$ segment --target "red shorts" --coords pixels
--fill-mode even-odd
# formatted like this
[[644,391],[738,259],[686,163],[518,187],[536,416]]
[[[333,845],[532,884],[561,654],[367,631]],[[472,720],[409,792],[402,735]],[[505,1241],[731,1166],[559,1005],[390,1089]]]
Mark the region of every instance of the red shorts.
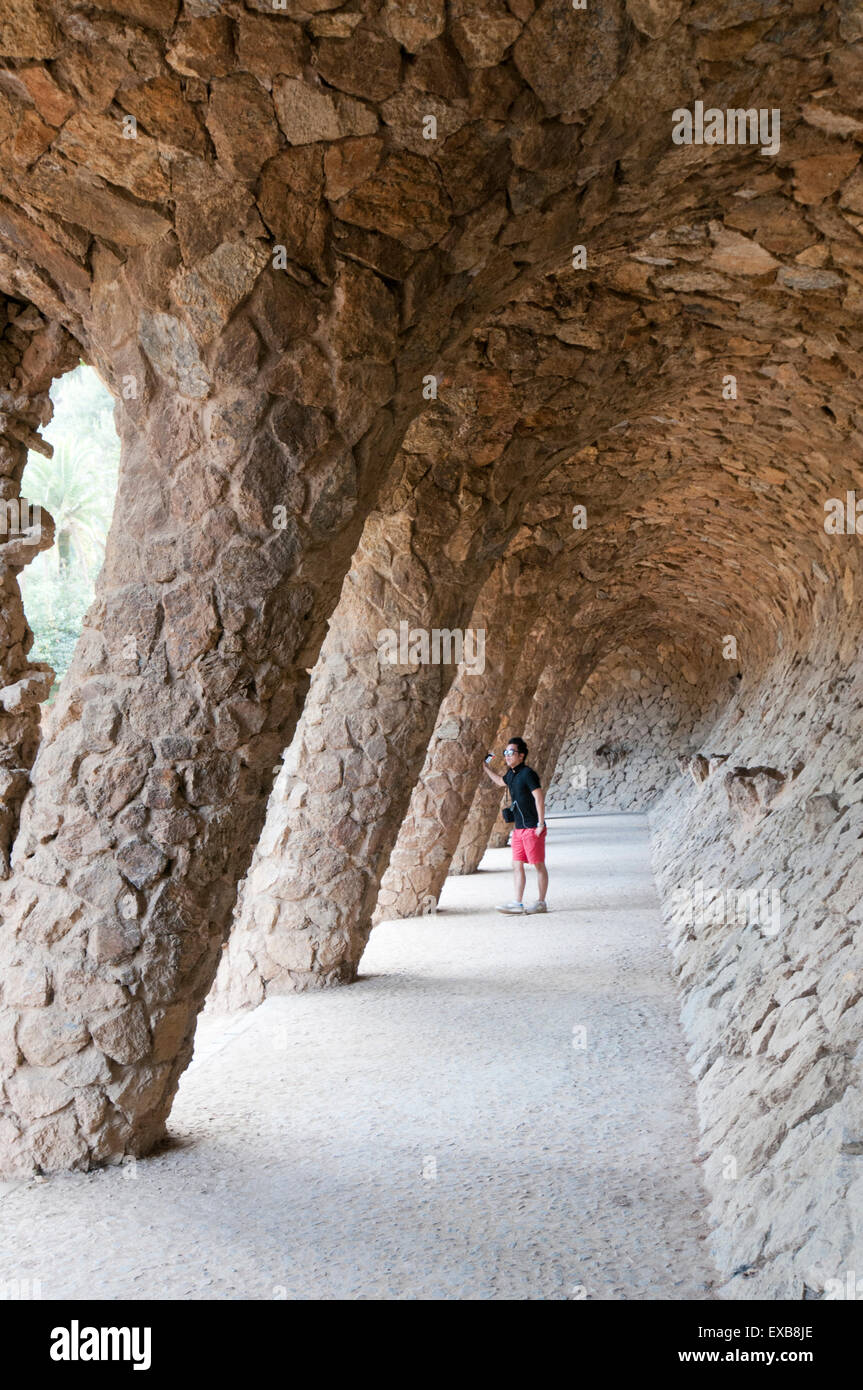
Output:
[[546,827],[540,835],[535,829],[513,829],[511,843],[513,862],[520,862],[535,865],[544,863],[545,857],[545,843],[547,831]]

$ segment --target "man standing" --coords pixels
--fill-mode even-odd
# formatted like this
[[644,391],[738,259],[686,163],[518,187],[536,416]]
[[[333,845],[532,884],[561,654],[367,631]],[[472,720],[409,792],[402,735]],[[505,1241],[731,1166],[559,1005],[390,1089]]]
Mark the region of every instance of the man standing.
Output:
[[[545,851],[546,827],[544,815],[544,796],[538,774],[526,762],[528,747],[522,738],[514,737],[509,740],[504,752],[508,769],[502,778],[485,764],[484,769],[493,782],[509,790],[515,819],[511,842],[515,891],[515,900],[501,906],[497,910],[508,914],[531,913],[545,913],[547,909],[545,898],[548,882],[548,875],[545,863]],[[524,866],[527,862],[536,868],[539,899],[535,904],[526,908],[523,903],[526,877]]]

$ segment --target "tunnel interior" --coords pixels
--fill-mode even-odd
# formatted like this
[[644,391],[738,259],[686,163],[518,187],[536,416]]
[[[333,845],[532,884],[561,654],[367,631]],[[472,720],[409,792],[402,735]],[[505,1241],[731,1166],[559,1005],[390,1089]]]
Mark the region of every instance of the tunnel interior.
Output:
[[[17,503],[27,449],[45,450],[51,383],[83,358],[97,368],[114,396],[122,462],[105,563],[57,702],[40,717],[53,677],[32,651],[17,577],[54,535],[50,517],[2,538],[0,861],[0,1165],[10,1173],[78,1171],[148,1153],[160,1143],[201,1012],[251,1007],[274,995],[352,985],[375,922],[433,912],[448,873],[469,874],[501,832],[498,795],[480,779],[482,756],[522,729],[554,811],[649,810],[653,859],[696,1091],[723,1297],[815,1297],[832,1270],[852,1266],[860,1231],[850,1222],[863,1130],[859,865],[862,812],[859,533],[863,177],[859,165],[863,30],[852,10],[807,0],[742,7],[730,0],[619,0],[580,12],[555,0],[489,0],[479,23],[467,4],[219,7],[164,0],[28,1],[0,19],[0,471],[3,503]],[[675,139],[681,108],[723,115],[723,137]]]

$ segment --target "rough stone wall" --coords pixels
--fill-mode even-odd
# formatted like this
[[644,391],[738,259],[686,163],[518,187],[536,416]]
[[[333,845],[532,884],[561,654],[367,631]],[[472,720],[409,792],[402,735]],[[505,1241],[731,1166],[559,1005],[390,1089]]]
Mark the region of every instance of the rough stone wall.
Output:
[[[549,814],[579,814],[591,811],[646,811],[679,774],[678,761],[698,751],[702,724],[713,722],[704,705],[711,702],[704,667],[668,642],[651,653],[628,647],[618,651],[593,671],[578,694],[549,791]],[[729,699],[736,682],[736,663],[729,661],[724,696]]]
[[[863,804],[859,741],[863,727],[863,677],[855,609],[861,594],[859,570],[844,592],[826,587],[814,603],[814,630],[808,641],[759,670],[744,667],[741,688],[711,730],[687,774],[675,779],[651,814],[655,864],[679,986],[700,1113],[706,1182],[712,1198],[713,1251],[725,1279],[721,1296],[741,1299],[822,1297],[826,1281],[860,1268],[863,1128],[863,883],[860,870]],[[836,537],[837,548],[855,545],[852,537]],[[737,898],[741,891],[758,890],[758,897]]]

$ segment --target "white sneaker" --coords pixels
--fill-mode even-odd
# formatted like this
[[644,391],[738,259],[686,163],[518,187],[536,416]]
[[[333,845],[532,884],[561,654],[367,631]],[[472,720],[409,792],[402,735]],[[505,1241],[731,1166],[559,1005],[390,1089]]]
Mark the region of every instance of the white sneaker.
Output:
[[515,915],[523,913],[525,910],[522,902],[510,902],[497,907],[497,910],[502,913]]
[[545,900],[540,900],[535,903],[525,908],[524,911],[529,914],[546,913],[548,909]]

